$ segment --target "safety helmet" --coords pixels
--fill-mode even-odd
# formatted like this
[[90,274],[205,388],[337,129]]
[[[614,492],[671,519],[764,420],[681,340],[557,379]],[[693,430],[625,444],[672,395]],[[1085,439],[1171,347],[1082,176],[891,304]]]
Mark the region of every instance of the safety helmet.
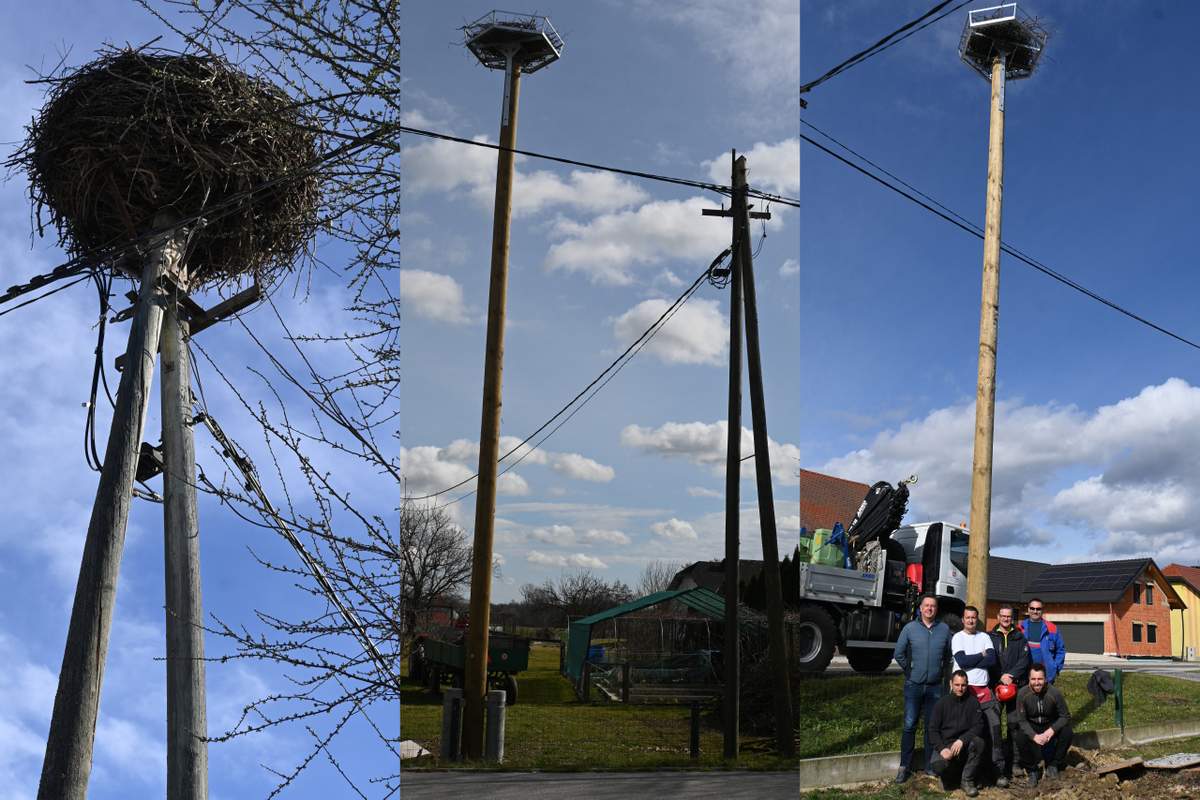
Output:
[[997,688],[996,692],[998,699],[1002,702],[1006,702],[1012,699],[1016,696],[1017,692],[1015,685],[1011,684],[1000,684]]

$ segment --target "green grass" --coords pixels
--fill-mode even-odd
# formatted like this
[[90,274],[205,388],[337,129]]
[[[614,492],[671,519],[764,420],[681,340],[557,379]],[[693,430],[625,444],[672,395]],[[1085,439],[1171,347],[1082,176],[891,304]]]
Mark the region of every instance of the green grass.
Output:
[[[799,698],[801,714],[800,758],[899,750],[903,713],[903,676],[883,676],[837,675],[807,678],[801,682]],[[1161,722],[1200,719],[1200,682],[1136,673],[1124,673],[1125,723],[1126,727]],[[1057,679],[1056,686],[1064,692],[1077,732],[1116,727],[1113,699],[1097,708],[1086,690],[1089,673],[1066,672]]]
[[[656,707],[577,702],[570,682],[558,673],[558,647],[534,643],[531,649],[529,670],[518,674],[519,702],[507,709],[504,770],[626,770],[665,768],[795,769],[798,759],[784,759],[774,754],[771,741],[763,737],[744,737],[737,765],[727,764],[722,759],[722,738],[718,719],[702,718],[700,760],[692,762],[689,752],[690,710],[685,707]],[[401,738],[415,740],[435,754],[440,751],[441,701],[420,687],[405,681],[401,693]],[[438,764],[435,757],[405,762],[405,769],[427,766],[480,768],[486,764]],[[402,678],[407,674],[407,664],[402,667]]]

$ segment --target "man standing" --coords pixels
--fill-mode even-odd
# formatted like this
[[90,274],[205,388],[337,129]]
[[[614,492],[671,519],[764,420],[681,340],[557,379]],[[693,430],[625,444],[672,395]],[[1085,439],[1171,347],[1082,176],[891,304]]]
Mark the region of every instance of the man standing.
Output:
[[1005,727],[1004,752],[1005,768],[1002,774],[1011,780],[1013,763],[1013,728],[1015,724],[1016,692],[1027,683],[1030,663],[1030,651],[1026,640],[1020,629],[1014,626],[1014,608],[1010,605],[1003,605],[998,611],[998,624],[990,634],[997,657],[997,663],[993,666],[990,684],[994,693],[1001,684],[1013,686],[1014,696],[1006,702],[997,700],[1005,712]]
[[953,635],[951,648],[956,667],[966,673],[970,689],[979,703],[986,722],[991,742],[992,759],[997,771],[997,785],[1004,789],[1010,783],[1004,774],[1005,763],[1001,730],[999,706],[989,687],[989,670],[997,663],[993,640],[988,634],[978,629],[979,611],[975,606],[967,606],[962,615],[963,629]]
[[1027,606],[1028,618],[1019,624],[1030,649],[1032,663],[1044,665],[1046,680],[1052,684],[1065,664],[1065,645],[1054,623],[1044,620],[1044,605],[1040,599],[1034,597]]
[[1055,778],[1065,766],[1073,735],[1067,703],[1061,691],[1047,682],[1045,666],[1033,663],[1029,672],[1029,684],[1018,692],[1017,703],[1017,715],[1018,727],[1014,737],[1019,754],[1021,765],[1027,772],[1029,787],[1035,787],[1039,779],[1038,767],[1045,754],[1045,746],[1053,740],[1055,743],[1052,756],[1046,757],[1046,778]]
[[900,766],[895,781],[900,784],[909,779],[917,722],[923,715],[925,722],[925,771],[931,775],[932,747],[930,737],[930,716],[935,705],[942,695],[943,676],[950,657],[950,629],[945,623],[935,621],[938,600],[932,595],[923,595],[919,605],[919,618],[910,622],[902,629],[894,650],[894,658],[905,674],[904,692],[905,706],[901,744]]
[[968,674],[960,669],[952,673],[950,686],[952,692],[938,701],[927,724],[935,750],[932,765],[934,772],[940,777],[942,791],[949,791],[947,773],[953,763],[963,760],[962,787],[968,798],[979,795],[974,781],[985,749],[983,738],[983,714],[974,693],[968,690]]

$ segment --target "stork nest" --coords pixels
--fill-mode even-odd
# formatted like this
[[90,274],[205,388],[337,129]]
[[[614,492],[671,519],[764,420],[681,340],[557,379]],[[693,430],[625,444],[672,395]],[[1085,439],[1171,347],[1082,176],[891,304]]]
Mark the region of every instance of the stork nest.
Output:
[[250,277],[267,286],[296,263],[315,232],[321,184],[316,174],[317,139],[301,110],[283,91],[217,58],[126,49],[101,52],[98,58],[74,72],[51,80],[47,102],[27,129],[28,137],[7,165],[28,171],[38,233],[44,234],[47,219],[57,230],[60,244],[71,253],[118,269],[132,242],[144,243],[159,211],[166,211],[188,227],[191,236],[186,257],[191,286],[235,285]]

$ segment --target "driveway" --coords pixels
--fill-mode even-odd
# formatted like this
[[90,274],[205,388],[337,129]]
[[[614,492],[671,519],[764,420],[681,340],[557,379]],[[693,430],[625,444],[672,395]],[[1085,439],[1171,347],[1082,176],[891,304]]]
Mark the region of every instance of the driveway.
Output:
[[705,772],[665,771],[633,773],[529,773],[444,771],[416,772],[401,770],[401,795],[404,800],[438,800],[454,798],[488,798],[492,800],[557,800],[564,797],[573,800],[629,800],[633,798],[684,798],[692,800],[795,800],[799,792],[799,772]]

